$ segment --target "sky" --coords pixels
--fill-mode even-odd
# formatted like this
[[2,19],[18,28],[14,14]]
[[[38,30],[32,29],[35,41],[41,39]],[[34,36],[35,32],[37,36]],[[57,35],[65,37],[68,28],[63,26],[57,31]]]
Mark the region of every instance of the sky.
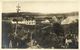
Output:
[[[25,1],[27,2],[22,1],[22,3],[20,0],[19,5],[21,6],[21,10],[19,11],[24,12],[33,12],[46,13],[64,13],[69,12],[78,11],[78,2],[76,1],[77,2],[73,2],[69,1],[71,2],[67,1],[69,2],[61,1],[62,2],[58,1],[60,2],[56,1],[55,2],[53,1]],[[17,7],[16,9],[16,7],[18,3],[19,2],[13,1],[5,1],[3,2],[2,3],[2,12],[7,12],[5,13],[10,12],[16,12]]]

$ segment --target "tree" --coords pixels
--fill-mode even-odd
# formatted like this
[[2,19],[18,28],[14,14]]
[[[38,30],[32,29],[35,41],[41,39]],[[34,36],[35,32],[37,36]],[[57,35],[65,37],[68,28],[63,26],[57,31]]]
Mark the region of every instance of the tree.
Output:
[[[36,38],[34,38],[37,42],[42,48],[53,48],[51,47],[57,48],[61,48],[61,45],[64,45],[60,42],[62,41],[61,37],[60,39],[59,36],[62,36],[64,32],[62,26],[58,23],[56,23],[52,26],[54,27],[49,27],[52,25],[48,25],[50,26],[44,29],[40,29],[41,28],[41,26],[38,31],[38,28],[34,36]],[[55,29],[50,29],[53,28]]]
[[52,32],[53,32],[58,36],[63,36],[64,34],[64,30],[61,24],[57,23],[54,23],[53,25]]
[[75,21],[77,22],[73,22],[69,25],[69,29],[68,27],[70,33],[73,34],[79,35],[78,34],[78,20]]

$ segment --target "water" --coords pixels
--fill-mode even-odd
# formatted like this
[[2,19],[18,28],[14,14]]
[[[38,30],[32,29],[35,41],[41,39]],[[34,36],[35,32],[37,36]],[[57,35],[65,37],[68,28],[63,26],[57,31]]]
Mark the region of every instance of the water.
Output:
[[[6,22],[2,22],[2,48],[10,48],[10,44],[9,46],[10,42],[8,35],[11,30],[11,24],[10,24]],[[12,48],[25,48],[29,47],[26,45],[26,41],[24,40],[20,40],[19,43],[18,41],[19,45],[18,47],[16,46],[17,44],[16,39],[14,39],[13,43],[12,41],[13,47]]]
[[4,22],[2,22],[2,48],[8,48],[9,46],[9,41],[8,36],[9,30],[8,32],[10,25],[11,24]]

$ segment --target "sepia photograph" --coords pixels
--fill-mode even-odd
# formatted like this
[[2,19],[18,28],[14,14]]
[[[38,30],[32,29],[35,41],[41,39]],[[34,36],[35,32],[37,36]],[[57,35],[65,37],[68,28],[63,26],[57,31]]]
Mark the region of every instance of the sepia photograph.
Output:
[[53,1],[55,2],[49,1],[5,1],[3,2],[2,3],[2,36],[1,34],[2,38],[2,42],[1,47],[3,49],[17,49],[15,48],[20,49],[30,49],[28,48],[33,49],[78,49],[79,47],[79,35],[78,31],[79,31],[78,29],[79,25],[78,27],[79,21],[79,14],[78,10],[77,1],[73,2],[69,1],[65,2],[61,1]]

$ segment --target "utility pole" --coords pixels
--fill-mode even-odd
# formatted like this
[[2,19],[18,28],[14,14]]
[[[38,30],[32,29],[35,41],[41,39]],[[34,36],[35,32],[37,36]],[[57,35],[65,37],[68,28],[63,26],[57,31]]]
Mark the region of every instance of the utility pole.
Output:
[[15,10],[17,10],[16,21],[15,19],[16,23],[15,26],[16,24],[15,29],[14,36],[14,40],[17,42],[15,42],[15,46],[13,47],[18,47],[18,42],[16,38],[17,37],[17,33],[18,29],[17,31],[18,25],[18,20],[20,9],[19,2],[17,6],[16,5],[17,9]]
[[19,4],[19,2],[17,6],[16,5],[17,9],[16,8],[18,14],[20,12],[20,8],[21,8]]
[[[16,10],[17,10],[16,20],[14,21],[16,21],[14,33],[13,32],[14,36],[14,42],[10,41],[9,47],[12,48],[19,46],[17,44],[17,42],[15,43],[17,35],[17,31],[18,23],[18,18],[20,9],[19,2]],[[13,43],[13,44],[12,45],[12,43]]]
[[14,35],[17,36],[17,32],[18,20],[20,9],[19,2],[17,6],[16,5],[17,9],[16,8],[17,12],[16,23],[15,31]]

